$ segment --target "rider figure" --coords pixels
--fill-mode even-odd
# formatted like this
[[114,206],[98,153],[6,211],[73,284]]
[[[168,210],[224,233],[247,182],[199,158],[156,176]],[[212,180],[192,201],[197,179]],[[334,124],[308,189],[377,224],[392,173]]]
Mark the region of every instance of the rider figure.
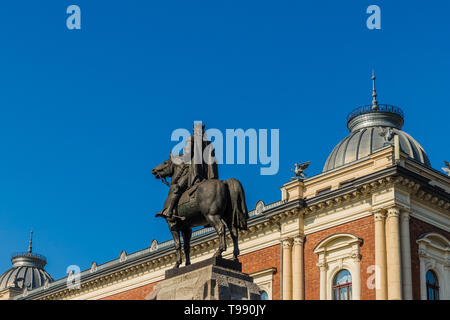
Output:
[[[214,158],[214,150],[204,136],[204,126],[200,123],[194,123],[194,134],[187,139],[185,148],[181,156],[172,155],[172,160],[176,157],[181,160],[182,158],[189,163],[184,162],[180,163],[182,167],[177,175],[173,177],[170,185],[169,194],[165,202],[163,210],[155,216],[163,216],[170,220],[177,215],[176,213],[178,201],[183,193],[188,189],[196,185],[206,179],[218,179],[218,175],[217,164]],[[203,154],[207,146],[209,150],[208,159],[208,163],[204,163],[203,158]]]

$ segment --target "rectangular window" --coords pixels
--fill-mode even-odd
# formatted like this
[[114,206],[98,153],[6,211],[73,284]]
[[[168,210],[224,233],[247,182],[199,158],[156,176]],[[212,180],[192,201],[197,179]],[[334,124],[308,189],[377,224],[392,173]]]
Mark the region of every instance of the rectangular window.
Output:
[[317,191],[317,194],[315,195],[322,195],[327,193],[331,191],[331,187],[328,187],[328,188]]
[[339,184],[339,187],[344,187],[352,184],[355,180],[356,179],[352,179],[345,181]]

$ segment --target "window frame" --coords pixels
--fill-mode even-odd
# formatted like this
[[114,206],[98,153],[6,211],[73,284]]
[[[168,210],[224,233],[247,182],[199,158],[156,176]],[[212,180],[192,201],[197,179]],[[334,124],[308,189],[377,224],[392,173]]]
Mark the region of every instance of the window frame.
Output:
[[320,271],[320,300],[334,300],[333,289],[335,276],[343,269],[349,271],[352,281],[352,300],[361,300],[361,260],[360,247],[363,241],[361,238],[349,233],[338,233],[325,238],[317,245],[313,251],[318,255],[318,261],[317,266]]
[[[427,300],[436,300],[440,300],[440,296],[439,291],[440,287],[439,286],[439,280],[437,274],[434,270],[430,269],[429,268],[426,272],[425,276],[426,284]],[[431,273],[435,281],[435,284],[433,284],[429,283],[427,275],[429,275],[427,274]],[[430,288],[433,292],[433,296],[435,297],[434,299],[430,299]]]
[[[353,300],[353,295],[351,298],[350,293],[352,289],[352,285],[353,281],[351,272],[347,269],[341,269],[334,275],[334,279],[332,285],[332,294],[333,300],[336,300],[335,297],[336,289],[338,292],[338,299],[337,300]],[[348,279],[345,283],[339,284],[335,284],[336,281],[339,274],[344,271],[347,271],[349,274],[352,281],[348,282]],[[347,299],[341,299],[341,289],[343,289],[346,288],[347,290]]]

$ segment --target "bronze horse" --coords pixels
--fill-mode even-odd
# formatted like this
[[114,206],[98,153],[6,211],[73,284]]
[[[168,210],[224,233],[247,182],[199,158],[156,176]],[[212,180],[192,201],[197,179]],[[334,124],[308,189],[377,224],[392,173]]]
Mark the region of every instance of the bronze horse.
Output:
[[[178,203],[177,210],[177,218],[173,219],[166,219],[174,240],[176,253],[176,263],[174,268],[178,268],[182,262],[180,238],[180,231],[184,241],[185,265],[190,265],[190,243],[193,227],[204,226],[213,226],[219,237],[219,248],[214,255],[221,257],[223,252],[227,249],[225,225],[230,232],[234,247],[233,254],[236,260],[239,254],[238,241],[238,230],[247,230],[247,226],[248,212],[246,204],[244,191],[240,182],[236,179],[232,178],[233,179],[223,180],[214,179],[204,180],[194,187],[195,191],[190,189],[186,190],[181,197]],[[156,178],[164,181],[168,177],[176,176],[182,169],[182,165],[175,164],[170,158],[157,167],[153,168],[152,173]]]

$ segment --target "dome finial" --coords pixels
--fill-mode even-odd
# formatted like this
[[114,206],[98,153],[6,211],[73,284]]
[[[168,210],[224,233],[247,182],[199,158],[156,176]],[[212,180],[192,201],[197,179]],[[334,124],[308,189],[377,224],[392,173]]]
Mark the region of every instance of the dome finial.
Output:
[[32,236],[33,232],[34,231],[30,230],[30,238],[29,242],[28,253],[30,253],[31,255],[32,251]]
[[377,95],[375,85],[375,81],[376,79],[375,74],[373,69],[372,71],[372,79],[373,83],[372,98],[372,110],[378,110],[378,101],[376,99]]

